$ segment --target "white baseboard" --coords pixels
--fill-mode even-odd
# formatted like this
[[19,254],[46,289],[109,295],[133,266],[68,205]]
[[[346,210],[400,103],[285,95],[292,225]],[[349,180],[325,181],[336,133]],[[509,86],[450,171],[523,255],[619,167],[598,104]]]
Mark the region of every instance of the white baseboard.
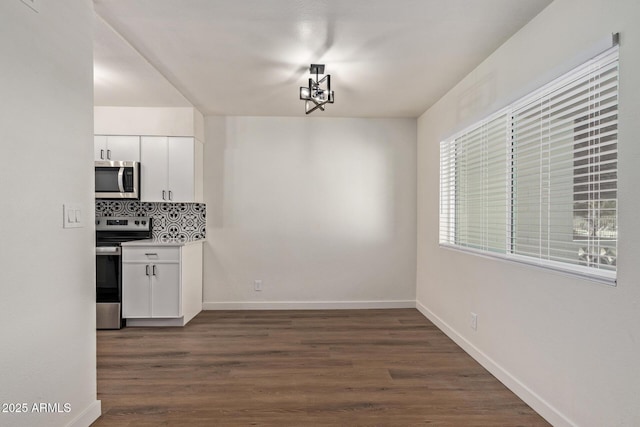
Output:
[[467,353],[485,368],[495,377],[515,394],[555,427],[575,427],[575,424],[550,404],[511,374],[478,348],[466,339],[434,313],[428,309],[418,301],[416,301],[416,308]]
[[101,410],[101,400],[96,400],[86,408],[68,424],[68,427],[88,427],[100,417],[102,413]]
[[394,300],[390,301],[284,301],[262,302],[251,301],[237,302],[203,302],[203,310],[306,310],[329,309],[379,309],[402,308],[416,308],[415,300]]
[[186,323],[183,317],[178,318],[126,318],[126,326],[129,327],[183,327]]

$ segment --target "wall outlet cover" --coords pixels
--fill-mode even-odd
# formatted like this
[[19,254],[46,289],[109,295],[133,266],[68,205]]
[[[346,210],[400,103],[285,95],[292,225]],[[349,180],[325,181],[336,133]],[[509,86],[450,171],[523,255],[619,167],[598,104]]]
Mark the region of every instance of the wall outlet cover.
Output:
[[474,331],[477,330],[477,316],[479,316],[475,313],[471,312],[470,321],[470,326]]

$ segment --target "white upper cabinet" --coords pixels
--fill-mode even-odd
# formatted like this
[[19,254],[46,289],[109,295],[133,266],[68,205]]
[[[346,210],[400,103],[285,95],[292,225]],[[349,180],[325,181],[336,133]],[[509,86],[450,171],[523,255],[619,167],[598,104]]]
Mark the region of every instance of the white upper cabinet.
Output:
[[194,166],[195,152],[194,148],[196,143],[194,138],[169,138],[168,145],[169,160],[168,165],[168,175],[169,183],[170,201],[183,202],[195,201],[195,171]]
[[168,200],[168,137],[141,137],[141,201],[164,201]]
[[118,136],[96,135],[94,138],[94,160],[98,161],[102,160],[125,161],[140,161],[140,136]]
[[200,142],[192,137],[141,137],[141,200],[149,202],[165,201],[176,202],[198,202],[202,201],[201,191],[196,191],[196,184],[197,176],[201,175],[202,163]]

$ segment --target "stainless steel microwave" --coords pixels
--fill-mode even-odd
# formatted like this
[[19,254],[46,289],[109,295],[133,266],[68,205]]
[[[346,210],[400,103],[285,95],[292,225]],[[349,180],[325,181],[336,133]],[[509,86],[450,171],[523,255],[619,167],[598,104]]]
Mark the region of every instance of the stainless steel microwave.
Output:
[[139,162],[129,161],[95,161],[95,198],[118,199],[140,199],[140,166]]

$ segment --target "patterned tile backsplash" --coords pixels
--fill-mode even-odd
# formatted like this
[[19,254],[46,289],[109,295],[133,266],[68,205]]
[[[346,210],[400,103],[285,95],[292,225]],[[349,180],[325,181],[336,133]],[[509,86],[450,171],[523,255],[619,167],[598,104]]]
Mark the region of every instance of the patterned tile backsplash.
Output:
[[206,205],[202,203],[183,203],[153,202],[127,201],[97,199],[95,208],[96,216],[148,216],[153,218],[153,224],[152,239],[156,242],[162,243],[177,242],[181,243],[204,239],[206,235]]

